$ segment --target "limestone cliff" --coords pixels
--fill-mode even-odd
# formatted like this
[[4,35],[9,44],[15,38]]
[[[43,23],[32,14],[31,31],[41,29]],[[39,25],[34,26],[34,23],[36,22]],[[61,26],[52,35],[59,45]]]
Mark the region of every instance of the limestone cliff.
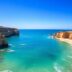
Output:
[[72,39],[72,31],[67,31],[63,32],[59,32],[54,35],[55,38],[61,38],[68,39]]

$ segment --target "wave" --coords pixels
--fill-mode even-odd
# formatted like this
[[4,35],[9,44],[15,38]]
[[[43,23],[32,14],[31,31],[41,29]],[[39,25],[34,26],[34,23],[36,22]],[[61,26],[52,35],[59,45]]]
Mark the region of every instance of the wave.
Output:
[[1,49],[0,52],[15,52],[15,50],[7,49],[9,50]]
[[27,44],[20,44],[21,46],[25,46]]
[[56,62],[54,65],[54,70],[55,68],[56,72],[62,72],[62,71]]
[[14,72],[10,70],[2,70],[4,71],[0,71],[1,72]]
[[6,49],[1,49],[0,52],[4,52],[5,50]]
[[15,52],[15,50],[8,49],[7,52]]
[[10,44],[8,45],[13,46],[13,44]]
[[9,44],[9,46],[14,47],[16,47],[12,44]]
[[50,35],[46,37],[48,38],[46,39],[53,39],[54,37]]
[[72,58],[72,56],[69,56],[67,57]]

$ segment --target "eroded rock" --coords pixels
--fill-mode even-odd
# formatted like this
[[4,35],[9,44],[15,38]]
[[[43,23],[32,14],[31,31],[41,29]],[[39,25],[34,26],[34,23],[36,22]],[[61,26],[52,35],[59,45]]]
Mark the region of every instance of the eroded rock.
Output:
[[6,42],[6,37],[17,36],[19,35],[19,30],[18,29],[5,27],[0,26],[0,50],[1,48],[5,48],[9,47],[9,45],[7,41]]
[[55,38],[63,38],[68,39],[72,39],[72,31],[68,31],[64,32],[59,32],[54,35]]

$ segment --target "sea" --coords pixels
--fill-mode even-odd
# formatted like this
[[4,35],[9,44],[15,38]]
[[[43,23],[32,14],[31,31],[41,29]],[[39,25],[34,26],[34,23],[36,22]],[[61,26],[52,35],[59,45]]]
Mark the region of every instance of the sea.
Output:
[[20,34],[19,36],[15,36],[8,38],[7,39],[7,40],[9,44],[9,48],[5,49],[1,49],[0,52],[0,72],[72,72],[72,45],[68,44],[69,43],[62,42],[54,38],[53,37],[54,34],[61,31],[67,31],[65,30],[25,30],[21,29],[23,30],[19,30]]

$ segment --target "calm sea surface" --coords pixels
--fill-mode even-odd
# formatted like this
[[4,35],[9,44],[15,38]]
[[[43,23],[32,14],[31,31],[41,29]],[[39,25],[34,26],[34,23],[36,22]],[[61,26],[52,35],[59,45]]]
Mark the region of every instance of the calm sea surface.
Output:
[[9,48],[4,50],[0,50],[0,72],[72,72],[72,45],[70,45],[64,42],[61,42],[55,39],[53,39],[51,35],[52,35],[57,32],[62,31],[64,30],[20,30],[20,36],[18,37],[12,37],[7,39],[9,43],[10,47]]

